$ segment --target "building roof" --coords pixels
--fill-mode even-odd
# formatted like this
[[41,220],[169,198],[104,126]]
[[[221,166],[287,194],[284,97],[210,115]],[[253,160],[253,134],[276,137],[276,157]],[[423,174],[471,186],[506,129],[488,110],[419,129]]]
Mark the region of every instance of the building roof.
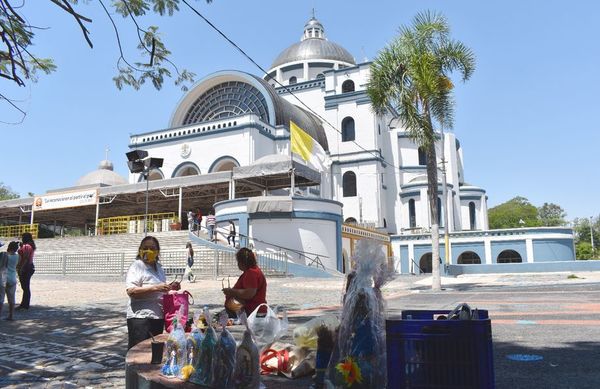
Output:
[[113,165],[111,161],[107,160],[104,160],[99,163],[98,169],[86,174],[77,180],[75,186],[88,186],[92,185],[107,186],[126,184],[128,181],[117,173],[113,171]]
[[289,126],[290,120],[298,125],[322,146],[324,150],[329,150],[325,131],[319,118],[313,114],[287,101],[279,95],[271,85],[260,77],[240,71],[228,70],[212,74],[202,80],[185,95],[178,105],[170,123],[171,127],[177,127],[231,117],[235,117],[245,114],[254,113],[265,123],[275,126]]
[[304,33],[301,41],[292,45],[281,52],[272,63],[271,68],[275,68],[281,65],[298,61],[313,60],[329,60],[343,62],[349,65],[356,65],[355,61],[352,55],[346,49],[339,45],[326,39],[322,24],[313,16],[306,24],[304,28]]

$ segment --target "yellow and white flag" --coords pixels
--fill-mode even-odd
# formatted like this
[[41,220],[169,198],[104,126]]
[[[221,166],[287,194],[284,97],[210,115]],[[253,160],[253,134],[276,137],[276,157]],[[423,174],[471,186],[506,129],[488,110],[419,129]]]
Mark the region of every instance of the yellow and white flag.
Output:
[[328,170],[331,164],[330,158],[327,155],[321,145],[302,129],[292,121],[290,121],[291,152],[296,154],[305,161],[307,165],[320,172]]

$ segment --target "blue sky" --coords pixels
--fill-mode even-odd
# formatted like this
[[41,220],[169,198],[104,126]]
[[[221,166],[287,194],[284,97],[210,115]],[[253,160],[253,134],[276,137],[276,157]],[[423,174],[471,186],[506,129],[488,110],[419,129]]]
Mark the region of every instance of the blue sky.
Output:
[[[347,48],[357,60],[372,59],[418,11],[431,10],[442,12],[452,25],[452,36],[468,45],[477,55],[477,68],[471,80],[464,84],[457,84],[454,131],[463,146],[466,181],[486,189],[491,207],[518,195],[526,197],[536,206],[552,201],[566,209],[568,219],[599,215],[599,160],[600,132],[596,96],[600,86],[600,3],[589,1],[566,2],[561,1],[529,2],[513,0],[498,2],[466,1],[337,1],[283,1],[215,0],[210,6],[201,1],[191,3],[266,69],[281,50],[299,40],[304,25],[314,7],[329,39]],[[95,169],[108,147],[117,172],[126,176],[125,154],[130,134],[165,128],[183,92],[169,82],[158,92],[148,84],[140,91],[116,89],[113,82],[118,52],[111,24],[95,1],[78,6],[79,11],[94,20],[90,28],[94,49],[88,48],[76,24],[55,6],[30,1],[26,15],[31,24],[50,28],[37,33],[34,52],[40,56],[54,57],[58,71],[24,88],[16,88],[2,80],[2,94],[19,101],[27,115],[21,124],[0,124],[2,147],[0,181],[22,195],[45,193],[48,189],[70,187],[83,175]],[[145,23],[159,23],[166,43],[179,67],[193,71],[199,79],[217,70],[234,69],[260,74],[259,70],[182,4],[181,12],[172,17],[154,17]],[[132,25],[117,18],[126,48],[135,61]],[[8,122],[20,121],[20,114],[4,102],[0,102],[0,120]]]

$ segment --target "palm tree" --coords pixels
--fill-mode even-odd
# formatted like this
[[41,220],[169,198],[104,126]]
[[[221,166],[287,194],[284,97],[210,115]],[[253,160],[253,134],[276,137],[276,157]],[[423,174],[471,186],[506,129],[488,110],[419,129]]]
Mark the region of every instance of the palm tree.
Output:
[[439,290],[441,286],[439,258],[438,190],[437,166],[435,142],[439,137],[434,128],[434,123],[445,129],[452,127],[454,102],[452,96],[453,84],[449,76],[454,72],[459,72],[463,81],[469,79],[475,69],[475,60],[473,52],[463,44],[450,38],[450,28],[444,15],[427,11],[416,15],[411,26],[402,26],[395,40],[381,51],[371,66],[371,77],[367,88],[367,92],[377,113],[381,114],[390,113],[402,122],[411,138],[420,146],[424,147],[427,159],[428,197],[431,222],[432,250],[432,289]]

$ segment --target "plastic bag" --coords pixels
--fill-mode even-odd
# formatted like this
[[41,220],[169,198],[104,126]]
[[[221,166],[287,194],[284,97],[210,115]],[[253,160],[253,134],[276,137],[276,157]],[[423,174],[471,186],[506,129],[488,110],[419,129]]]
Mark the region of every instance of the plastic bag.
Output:
[[252,337],[252,334],[247,325],[247,320],[246,313],[242,312],[240,315],[240,322],[247,327],[244,332],[242,341],[238,347],[236,353],[236,357],[234,373],[234,383],[236,388],[243,389],[258,389],[260,385],[259,356],[259,351]]
[[357,245],[355,259],[357,263],[357,269],[355,275],[349,283],[344,301],[337,338],[327,373],[327,381],[337,388],[351,388],[355,389],[378,388],[385,388],[387,383],[386,358],[385,323],[385,312],[380,288],[386,280],[385,256],[380,244],[374,241],[366,240],[360,240]]
[[[288,325],[287,312],[283,310],[283,318],[279,319],[277,315],[267,304],[263,303],[256,308],[249,316],[247,320],[248,324],[248,327],[252,333],[258,346],[261,348],[268,344],[272,343],[280,338],[287,333]],[[263,317],[258,317],[257,314],[262,306],[266,306],[266,315]]]
[[173,321],[173,328],[168,337],[165,344],[165,348],[163,356],[163,365],[161,369],[162,374],[168,377],[182,377],[182,368],[187,364],[186,341],[185,333],[180,321],[182,312],[179,313]]
[[[217,340],[216,333],[210,324],[206,331],[204,338],[201,343],[198,363],[195,367],[195,370],[188,381],[201,385],[208,386],[212,383],[212,361]],[[212,318],[207,308],[204,313],[204,316],[208,323],[212,323]]]
[[228,320],[228,315],[224,310],[219,318],[219,322],[223,328],[215,347],[212,363],[212,387],[225,389],[234,388],[233,377],[235,365],[236,341],[226,327]]
[[317,349],[317,329],[322,325],[326,326],[329,330],[334,331],[340,324],[338,319],[335,315],[325,314],[311,319],[305,323],[296,327],[293,332],[294,343],[299,347],[306,347],[312,349]]

